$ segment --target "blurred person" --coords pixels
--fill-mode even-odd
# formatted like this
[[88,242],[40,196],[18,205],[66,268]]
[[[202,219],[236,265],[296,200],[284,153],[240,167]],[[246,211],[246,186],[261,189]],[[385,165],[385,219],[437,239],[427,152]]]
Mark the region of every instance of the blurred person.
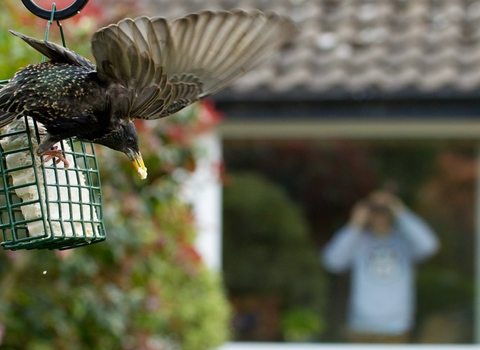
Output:
[[329,272],[342,273],[351,270],[351,282],[347,322],[348,326],[348,341],[358,343],[409,343],[409,336],[414,323],[415,303],[415,264],[435,254],[439,247],[439,242],[433,231],[425,222],[406,207],[399,198],[387,191],[380,190],[373,193],[353,206],[349,222],[335,234],[323,251],[322,258],[324,265]]

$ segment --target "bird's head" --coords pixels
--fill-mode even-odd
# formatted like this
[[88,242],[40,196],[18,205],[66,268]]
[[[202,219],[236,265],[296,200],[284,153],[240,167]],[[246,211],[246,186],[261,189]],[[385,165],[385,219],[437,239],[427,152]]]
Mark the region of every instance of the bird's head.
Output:
[[133,123],[129,122],[128,124],[119,124],[119,127],[105,136],[101,138],[94,140],[95,143],[101,144],[115,150],[125,153],[133,163],[134,166],[141,179],[145,179],[147,176],[147,170],[144,164],[139,148],[137,131]]

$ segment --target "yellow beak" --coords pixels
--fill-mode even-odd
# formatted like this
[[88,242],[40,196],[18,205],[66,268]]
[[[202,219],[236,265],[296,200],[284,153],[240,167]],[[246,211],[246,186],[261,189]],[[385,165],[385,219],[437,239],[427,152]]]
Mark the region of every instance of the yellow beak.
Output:
[[132,161],[133,165],[139,176],[142,180],[147,178],[147,168],[145,167],[143,159],[140,153],[141,152],[135,152],[131,149],[127,155],[130,159]]

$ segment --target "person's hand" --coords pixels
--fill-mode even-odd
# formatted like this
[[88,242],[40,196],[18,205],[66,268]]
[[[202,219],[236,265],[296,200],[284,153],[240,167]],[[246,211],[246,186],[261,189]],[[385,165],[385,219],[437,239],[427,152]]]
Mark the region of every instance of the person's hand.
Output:
[[375,205],[388,207],[394,215],[398,215],[402,211],[403,211],[405,207],[402,201],[396,196],[390,192],[383,190],[373,192],[369,197],[369,200]]
[[351,225],[359,229],[364,229],[369,219],[370,213],[370,209],[368,203],[365,201],[361,201],[354,205],[351,213],[350,222]]

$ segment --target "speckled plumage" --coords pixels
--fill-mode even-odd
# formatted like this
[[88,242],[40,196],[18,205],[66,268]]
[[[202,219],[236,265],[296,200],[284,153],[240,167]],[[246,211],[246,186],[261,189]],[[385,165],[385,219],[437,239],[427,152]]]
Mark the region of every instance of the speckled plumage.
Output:
[[48,134],[36,151],[42,155],[60,140],[74,136],[81,140],[95,142],[125,153],[139,165],[138,139],[132,119],[156,119],[170,115],[201,98],[218,91],[265,60],[296,33],[296,27],[290,19],[274,14],[265,14],[257,10],[249,11],[235,10],[214,12],[208,11],[189,15],[170,22],[162,17],[126,19],[97,31],[92,38],[92,50],[97,66],[74,52],[53,43],[42,41],[12,32],[51,60],[46,62],[28,66],[18,72],[0,92],[0,128],[18,116],[28,115],[45,125]]
[[[61,139],[73,136],[90,141],[102,136],[108,129],[106,124],[97,123],[93,115],[100,115],[105,112],[104,102],[97,97],[105,94],[105,90],[90,72],[84,68],[62,63],[47,62],[28,66],[17,73],[5,89],[5,94],[1,90],[0,104],[3,96],[9,96],[8,100],[1,104],[3,111],[18,115],[27,114],[45,126],[50,133]],[[74,135],[69,131],[75,129]],[[82,130],[80,126],[88,128]]]

